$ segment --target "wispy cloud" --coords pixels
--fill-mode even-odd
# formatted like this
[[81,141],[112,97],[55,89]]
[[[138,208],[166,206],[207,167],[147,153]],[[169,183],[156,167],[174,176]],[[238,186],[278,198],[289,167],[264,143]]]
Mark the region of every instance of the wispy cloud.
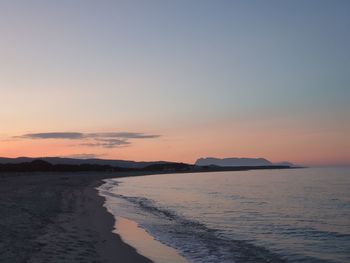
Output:
[[14,138],[21,139],[52,139],[75,140],[80,141],[79,145],[94,147],[112,148],[121,147],[125,147],[131,144],[130,140],[135,139],[148,139],[157,138],[161,135],[147,134],[143,133],[125,132],[114,132],[92,133],[70,132],[50,132],[48,133],[32,133],[24,134],[19,136],[15,136]]
[[19,136],[15,136],[15,138],[32,139],[82,139],[85,137],[83,133],[75,132],[51,132],[49,133],[32,133],[26,134]]
[[141,133],[123,132],[109,132],[105,133],[92,133],[86,134],[86,136],[91,137],[104,137],[117,138],[134,139],[140,139],[153,138],[157,138],[161,136],[157,135],[152,135]]
[[83,153],[79,154],[75,154],[60,156],[58,156],[62,158],[66,158],[83,159],[90,159],[97,158],[103,156],[102,154]]
[[132,143],[126,140],[114,139],[96,139],[92,142],[83,143],[80,145],[87,146],[96,147],[113,148],[130,145]]

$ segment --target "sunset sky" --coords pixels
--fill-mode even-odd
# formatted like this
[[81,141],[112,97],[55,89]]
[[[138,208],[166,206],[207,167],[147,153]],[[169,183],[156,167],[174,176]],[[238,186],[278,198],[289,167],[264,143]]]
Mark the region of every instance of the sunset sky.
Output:
[[264,157],[272,161],[287,161],[308,165],[350,164],[350,1],[343,0],[329,1],[225,1],[185,0],[65,1],[0,0],[0,157],[32,156],[63,156],[139,160],[161,160],[193,162],[200,157]]

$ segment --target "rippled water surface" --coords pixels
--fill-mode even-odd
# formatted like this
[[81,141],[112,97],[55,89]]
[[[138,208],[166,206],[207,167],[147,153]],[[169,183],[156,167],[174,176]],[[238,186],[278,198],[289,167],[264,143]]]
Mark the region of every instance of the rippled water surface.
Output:
[[253,171],[157,175],[110,179],[100,189],[101,193],[107,197],[107,205],[116,217],[121,216],[135,221],[158,240],[177,249],[191,262],[350,262],[350,168],[308,168],[306,169]]

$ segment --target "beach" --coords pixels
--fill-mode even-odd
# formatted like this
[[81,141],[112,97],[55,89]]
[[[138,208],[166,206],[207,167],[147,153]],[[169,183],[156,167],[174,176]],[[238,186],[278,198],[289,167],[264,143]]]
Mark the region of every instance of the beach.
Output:
[[134,248],[124,243],[118,235],[113,232],[115,221],[113,217],[104,206],[104,198],[98,195],[96,188],[103,183],[102,179],[119,176],[118,174],[102,173],[29,173],[25,174],[0,174],[0,233],[0,262],[124,262],[153,262],[138,254]]
[[140,242],[142,234],[137,234],[136,224],[156,240],[174,249],[189,262],[198,263],[221,263],[225,262],[246,263],[282,263],[317,262],[348,263],[350,247],[349,222],[350,217],[349,196],[349,168],[306,168],[297,169],[234,171],[198,173],[156,174],[147,176],[107,179],[105,184],[100,187],[100,193],[107,198],[105,204],[117,220],[117,232],[125,242],[136,248],[143,255],[158,263],[182,262],[174,256],[164,256],[164,252],[149,241]]
[[[0,233],[0,262],[117,262],[151,262],[152,254],[148,253],[148,258],[137,253],[135,248],[125,243],[115,229],[116,225],[115,217],[105,207],[105,198],[100,195],[97,188],[103,184],[105,179],[155,174],[155,171],[134,171],[132,172],[21,172],[0,173]],[[166,253],[167,249],[163,246],[162,251]],[[160,173],[170,173],[168,172],[156,172]]]
[[349,170],[337,168],[310,168],[306,169],[258,170],[197,173],[153,174],[144,172],[112,173],[56,173],[0,173],[0,262],[27,262],[31,263],[52,262],[137,262],[198,262],[202,263],[247,262],[348,262],[349,252],[348,220],[349,216],[348,202]]

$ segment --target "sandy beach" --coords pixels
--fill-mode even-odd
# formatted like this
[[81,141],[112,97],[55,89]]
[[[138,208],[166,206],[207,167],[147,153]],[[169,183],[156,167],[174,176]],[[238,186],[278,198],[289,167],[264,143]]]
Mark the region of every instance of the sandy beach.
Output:
[[98,195],[96,188],[102,183],[102,179],[117,176],[113,174],[87,173],[63,174],[59,173],[22,174],[0,174],[0,233],[0,262],[28,262],[32,263],[53,262],[153,262],[138,254],[135,249],[124,243],[118,235],[112,233],[115,222],[113,216],[103,207],[104,199]]

